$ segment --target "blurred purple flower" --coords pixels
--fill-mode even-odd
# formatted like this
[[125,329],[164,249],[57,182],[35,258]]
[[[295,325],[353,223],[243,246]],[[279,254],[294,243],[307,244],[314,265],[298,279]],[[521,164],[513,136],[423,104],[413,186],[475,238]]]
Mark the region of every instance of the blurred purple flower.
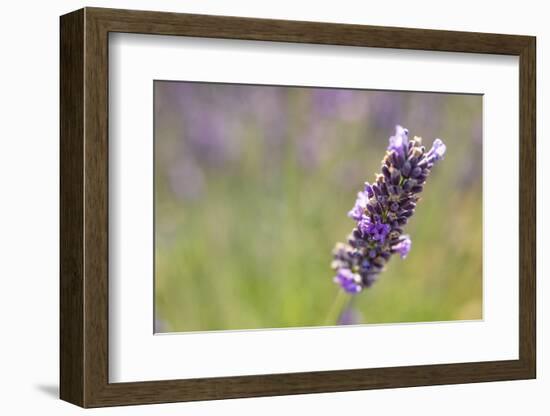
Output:
[[311,122],[305,134],[296,142],[299,165],[307,170],[310,170],[316,167],[327,154],[331,153],[326,151],[327,141],[324,140],[325,136],[326,126],[318,120],[314,118]]
[[288,115],[287,108],[288,90],[274,86],[256,86],[249,89],[249,93],[242,109],[248,115],[257,122],[264,137],[266,142],[269,146],[269,156],[273,155],[272,150],[277,151],[288,130]]
[[157,333],[168,332],[168,330],[167,326],[165,322],[159,318],[155,318],[154,323],[154,332]]
[[347,89],[323,88],[312,89],[312,100],[313,112],[317,118],[336,117],[346,121],[356,121],[364,118],[368,110],[368,103],[364,91]]
[[201,196],[203,192],[205,184],[204,175],[200,167],[199,167],[190,159],[188,160],[180,161],[180,163],[172,167],[168,172],[168,179],[170,188],[178,200],[195,200]]
[[362,316],[360,312],[356,309],[350,306],[348,306],[342,313],[338,321],[338,325],[357,325],[362,323]]
[[240,125],[240,119],[234,115],[243,103],[241,89],[236,86],[223,84],[213,84],[185,83],[177,83],[173,86],[182,125],[181,151],[187,159],[191,157],[196,161],[212,167],[219,167],[225,162],[237,158],[241,150],[240,137],[237,133]]
[[370,100],[377,105],[372,106],[371,111],[372,113],[371,118],[377,127],[384,128],[395,120],[402,119],[406,113],[405,108],[405,101],[406,93],[402,93],[393,91],[381,91],[377,92],[372,92]]
[[349,90],[328,88],[320,88],[312,90],[313,110],[322,116],[327,116],[339,114],[340,110],[339,107],[353,99],[353,91]]

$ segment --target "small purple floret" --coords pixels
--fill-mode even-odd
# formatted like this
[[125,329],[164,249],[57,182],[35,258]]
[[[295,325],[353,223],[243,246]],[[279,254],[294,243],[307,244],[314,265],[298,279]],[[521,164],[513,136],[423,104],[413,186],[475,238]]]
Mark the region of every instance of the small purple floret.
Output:
[[388,224],[378,223],[371,223],[367,228],[367,234],[369,234],[373,241],[377,241],[384,244],[386,237],[390,231],[390,227]]
[[446,145],[439,139],[435,139],[433,144],[432,147],[428,153],[428,157],[434,161],[437,161],[442,160],[444,155],[446,151]]
[[337,270],[337,274],[334,278],[335,283],[339,284],[345,292],[352,294],[358,293],[362,290],[361,279],[360,275],[353,273],[350,269],[342,268]]
[[402,259],[406,258],[411,248],[412,242],[408,236],[403,236],[403,239],[397,244],[392,247],[393,250],[400,255]]
[[368,233],[371,226],[373,225],[370,217],[366,215],[362,214],[361,218],[358,222],[358,228],[363,235],[364,235]]
[[357,197],[357,199],[353,208],[348,212],[348,216],[353,219],[357,221],[361,220],[362,217],[367,205],[368,199],[367,195],[363,192],[358,192]]
[[396,131],[395,135],[389,138],[389,143],[388,150],[395,150],[399,156],[404,156],[407,148],[408,142],[408,130],[398,125],[396,127]]
[[364,191],[366,194],[368,198],[370,198],[374,197],[374,192],[371,185],[367,182],[365,182],[364,187]]

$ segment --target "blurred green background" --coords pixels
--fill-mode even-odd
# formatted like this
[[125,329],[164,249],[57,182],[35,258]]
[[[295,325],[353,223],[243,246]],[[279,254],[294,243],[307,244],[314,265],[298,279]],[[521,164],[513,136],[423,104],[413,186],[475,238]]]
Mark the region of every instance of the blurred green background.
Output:
[[332,282],[331,252],[336,242],[345,240],[355,223],[346,216],[365,180],[373,180],[396,124],[402,124],[412,135],[422,136],[427,148],[437,136],[447,144],[446,158],[432,171],[415,214],[404,231],[412,236],[412,249],[405,261],[394,255],[376,285],[353,298],[353,323],[387,323],[482,319],[482,97],[478,95],[354,90],[155,81],[155,312],[156,332],[317,326],[327,324],[327,315],[340,288]]

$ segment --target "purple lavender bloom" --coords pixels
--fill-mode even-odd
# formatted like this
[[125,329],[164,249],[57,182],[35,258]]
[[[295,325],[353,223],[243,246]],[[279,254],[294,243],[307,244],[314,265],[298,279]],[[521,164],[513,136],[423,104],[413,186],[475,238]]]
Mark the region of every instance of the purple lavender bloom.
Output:
[[357,221],[361,220],[364,211],[367,205],[368,199],[367,195],[363,192],[358,192],[357,197],[357,199],[353,208],[348,212],[348,216],[353,219]]
[[435,139],[431,149],[430,150],[427,154],[431,161],[438,161],[442,159],[446,151],[446,145],[439,139]]
[[332,267],[336,272],[335,282],[347,293],[355,294],[372,285],[376,280],[393,254],[399,254],[402,259],[406,258],[411,248],[412,242],[408,235],[403,235],[403,228],[414,213],[427,179],[434,165],[443,158],[447,146],[439,139],[435,140],[431,149],[427,153],[419,136],[409,140],[408,130],[397,125],[395,135],[390,137],[387,152],[382,162],[381,173],[377,175],[374,183],[365,183],[364,191],[358,193],[356,203],[347,215],[356,221],[356,227],[352,231],[346,244],[338,243],[334,249]]
[[395,135],[389,138],[389,145],[388,150],[395,150],[399,155],[404,156],[407,149],[408,141],[408,130],[403,128],[403,126],[396,126],[396,131]]
[[390,231],[391,227],[387,224],[381,223],[370,223],[367,229],[367,233],[373,241],[377,241],[384,244],[386,237]]
[[394,253],[398,253],[401,257],[402,259],[406,258],[411,248],[412,242],[409,237],[410,236],[403,236],[401,241],[397,244],[392,247],[392,249]]
[[334,278],[334,281],[337,283],[348,293],[354,294],[359,292],[362,290],[361,279],[360,275],[352,272],[349,269],[339,268],[337,274]]
[[371,218],[368,216],[363,214],[364,210],[364,209],[362,210],[360,219],[358,222],[358,228],[363,235],[367,234],[372,224]]

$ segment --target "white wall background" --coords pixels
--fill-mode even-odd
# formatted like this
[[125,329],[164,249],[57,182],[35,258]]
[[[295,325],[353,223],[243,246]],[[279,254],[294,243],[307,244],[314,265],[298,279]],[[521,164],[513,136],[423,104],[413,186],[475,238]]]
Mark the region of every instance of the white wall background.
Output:
[[549,313],[543,301],[550,298],[550,286],[543,281],[550,263],[544,257],[543,243],[549,244],[550,227],[542,214],[550,205],[543,183],[550,179],[544,162],[550,155],[550,147],[544,140],[543,119],[545,115],[545,103],[550,101],[550,64],[546,63],[550,56],[550,27],[545,2],[532,0],[517,2],[464,0],[452,2],[395,0],[391,2],[359,2],[350,0],[303,2],[294,0],[260,1],[170,0],[78,1],[60,0],[30,2],[22,1],[3,4],[0,20],[1,37],[0,90],[0,303],[1,340],[0,345],[0,409],[2,414],[40,414],[73,415],[84,411],[57,399],[58,381],[58,114],[58,16],[83,6],[96,6],[303,20],[536,35],[538,44],[538,214],[538,349],[538,380],[297,396],[117,408],[87,411],[88,414],[117,415],[221,415],[237,413],[244,415],[269,415],[311,413],[318,415],[352,414],[402,414],[417,415],[511,414],[548,415],[550,410],[550,363],[545,354],[550,331],[546,323]]

